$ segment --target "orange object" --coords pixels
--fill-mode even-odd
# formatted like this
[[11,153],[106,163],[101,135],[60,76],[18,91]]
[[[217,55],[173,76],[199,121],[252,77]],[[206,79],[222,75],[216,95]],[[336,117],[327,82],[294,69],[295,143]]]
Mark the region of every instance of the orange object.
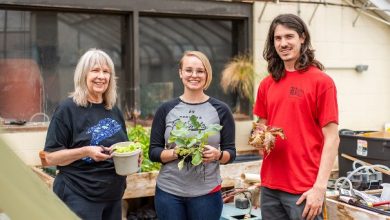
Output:
[[36,113],[42,112],[41,105],[42,107],[42,90],[43,92],[40,70],[37,63],[33,60],[29,59],[0,59],[0,117],[7,119],[28,120]]
[[39,155],[41,162],[41,164],[43,167],[48,166],[48,161],[47,163],[46,157],[47,153],[45,151],[41,151],[40,150]]
[[359,136],[373,138],[379,138],[390,139],[390,132],[387,132],[380,131],[376,132],[371,132],[363,133],[356,136]]

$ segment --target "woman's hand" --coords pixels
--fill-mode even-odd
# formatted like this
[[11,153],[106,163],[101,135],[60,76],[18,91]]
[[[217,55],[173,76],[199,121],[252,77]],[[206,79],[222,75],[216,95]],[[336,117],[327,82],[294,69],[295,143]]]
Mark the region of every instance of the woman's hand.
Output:
[[85,147],[70,149],[65,149],[53,152],[46,152],[45,155],[45,159],[47,163],[47,166],[55,166],[53,165],[65,166],[70,164],[77,160],[79,160],[86,157],[90,157],[91,158],[95,161],[103,161],[109,159],[111,156],[106,152],[109,152],[109,148],[101,146],[83,146]]
[[88,151],[88,156],[93,159],[93,160],[97,162],[99,161],[103,161],[108,159],[111,158],[110,151],[111,153],[111,149],[107,147],[101,146],[88,146],[86,147]]
[[208,163],[206,162],[211,162],[218,161],[220,157],[222,152],[218,149],[209,145],[205,145],[202,157],[203,155],[203,162]]

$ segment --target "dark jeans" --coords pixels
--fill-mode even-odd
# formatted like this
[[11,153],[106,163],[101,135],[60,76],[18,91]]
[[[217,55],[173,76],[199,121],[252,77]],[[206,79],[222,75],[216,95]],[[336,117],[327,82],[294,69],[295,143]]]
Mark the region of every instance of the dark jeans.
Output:
[[[305,205],[305,201],[300,204],[301,205],[296,205],[296,203],[302,194],[292,194],[284,192],[279,190],[275,190],[265,187],[261,187],[261,209],[262,219],[267,220],[303,220],[302,215]],[[323,220],[323,214],[321,213],[320,215],[316,216],[315,220]]]
[[214,193],[196,197],[186,197],[176,196],[163,191],[156,186],[155,201],[155,207],[157,214],[158,220],[219,220],[222,212],[223,203],[221,193],[220,191]]
[[99,202],[91,201],[75,193],[61,181],[57,181],[54,185],[53,190],[62,201],[77,215],[84,220],[121,220],[122,216],[121,212],[122,212],[121,200],[110,201],[104,202]]

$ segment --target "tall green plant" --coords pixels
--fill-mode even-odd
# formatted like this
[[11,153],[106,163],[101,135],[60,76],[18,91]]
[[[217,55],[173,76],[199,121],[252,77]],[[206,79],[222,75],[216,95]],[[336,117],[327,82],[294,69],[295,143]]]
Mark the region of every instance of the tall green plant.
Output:
[[141,172],[147,172],[160,170],[161,164],[159,163],[154,162],[150,161],[149,156],[150,136],[150,129],[144,128],[144,127],[140,125],[135,125],[137,126],[128,128],[128,134],[127,134],[130,141],[139,142],[142,144],[143,158],[141,166]]

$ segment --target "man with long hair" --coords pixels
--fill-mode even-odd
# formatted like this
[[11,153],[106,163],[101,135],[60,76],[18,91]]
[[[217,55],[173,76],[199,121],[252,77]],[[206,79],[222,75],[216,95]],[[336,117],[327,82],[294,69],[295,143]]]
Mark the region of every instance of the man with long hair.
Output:
[[324,66],[316,60],[310,41],[310,35],[306,25],[298,16],[291,14],[283,14],[276,17],[271,23],[263,55],[268,64],[269,75],[260,84],[253,112],[259,117],[259,123],[269,126],[283,128],[286,139],[277,139],[275,147],[271,152],[267,153],[260,149],[260,153],[265,153],[261,171],[262,186],[261,191],[261,209],[263,219],[324,219],[323,208],[327,183],[338,149],[339,140],[338,133],[338,112],[336,88],[332,79],[322,71]]

